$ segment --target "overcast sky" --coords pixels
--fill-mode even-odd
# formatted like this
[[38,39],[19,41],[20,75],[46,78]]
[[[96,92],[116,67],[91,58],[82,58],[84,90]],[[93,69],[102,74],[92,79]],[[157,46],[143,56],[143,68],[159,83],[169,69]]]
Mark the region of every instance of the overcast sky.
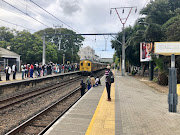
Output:
[[[116,10],[112,10],[112,14],[110,16],[110,8],[123,7],[137,7],[137,13],[135,13],[135,8],[133,8],[125,25],[126,26],[133,25],[136,19],[140,17],[139,12],[150,0],[31,0],[36,3],[42,7],[61,20],[61,22],[45,12],[34,4],[29,0],[0,0],[0,26],[3,26],[17,29],[18,30],[24,30],[21,27],[7,23],[1,20],[3,20],[22,26],[28,28],[31,33],[48,27],[59,26],[63,25],[64,28],[72,29],[78,33],[116,33],[122,30],[122,25],[115,11]],[[111,44],[110,42],[113,37],[105,35],[107,36],[86,36],[84,41],[82,46],[89,46],[95,49],[95,53],[103,58],[112,58],[114,53],[114,49],[111,49]],[[122,11],[124,9],[118,9],[119,16],[122,18],[127,18],[128,14],[130,10],[129,8],[125,8],[123,14]],[[28,14],[40,21],[44,24],[42,24],[36,21],[12,7],[3,1],[5,1],[23,11],[23,12]],[[107,44],[107,51],[105,51],[105,44]],[[125,21],[124,19],[121,21]]]

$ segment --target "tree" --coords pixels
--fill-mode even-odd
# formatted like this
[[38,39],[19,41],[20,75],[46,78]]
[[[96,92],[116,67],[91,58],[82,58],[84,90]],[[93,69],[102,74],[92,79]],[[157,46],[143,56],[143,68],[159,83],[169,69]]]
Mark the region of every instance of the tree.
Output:
[[164,39],[162,40],[171,41],[180,41],[180,15],[178,15],[168,20],[162,27],[164,34]]
[[[65,61],[72,61],[73,59],[73,62],[79,62],[79,58],[78,54],[77,54],[80,48],[83,44],[81,43],[85,40],[84,39],[82,36],[78,35],[64,36],[58,35],[54,35],[55,33],[55,29],[50,28],[46,28],[48,29],[41,30],[35,33],[38,35],[42,37],[45,31],[45,33],[46,33],[48,37],[46,37],[46,42],[47,42],[51,39],[53,39],[53,43],[54,45],[58,45],[59,42],[61,37],[62,37],[61,42],[61,46],[60,50],[57,51],[58,63],[62,63],[62,57],[64,53],[65,55]],[[57,30],[56,28],[56,33],[60,33],[60,30],[62,34],[77,34],[73,31],[65,28],[58,28]],[[73,52],[73,57],[72,55]]]
[[154,0],[156,1],[152,2],[149,4],[139,12],[141,13],[139,14],[146,15],[145,20],[145,22],[149,23],[153,23],[161,25],[163,24],[173,16],[173,12],[169,9],[171,9],[169,5],[169,1],[167,0]]
[[0,41],[3,41],[10,42],[10,40],[14,37],[13,32],[13,30],[11,30],[8,28],[4,27],[0,27]]
[[15,52],[20,55],[21,55],[21,59],[23,63],[33,63],[38,62],[38,63],[42,61],[42,40],[39,36],[35,34],[31,34],[30,32],[26,31],[20,31],[22,32],[18,32],[16,38],[11,39],[10,46],[11,46],[10,50]]

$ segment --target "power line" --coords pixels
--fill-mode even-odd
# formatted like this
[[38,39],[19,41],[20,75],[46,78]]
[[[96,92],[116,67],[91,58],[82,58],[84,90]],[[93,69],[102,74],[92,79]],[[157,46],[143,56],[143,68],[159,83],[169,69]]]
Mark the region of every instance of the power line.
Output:
[[43,10],[47,13],[49,14],[58,20],[62,23],[64,24],[73,30],[78,32],[79,34],[79,32],[64,22],[49,12],[40,6],[36,3],[34,1],[30,0],[31,2]]
[[6,21],[7,20],[0,19],[0,21],[2,21],[13,25],[21,27],[27,29],[35,31],[35,30],[27,28],[23,26],[10,22]]
[[38,22],[44,25],[44,26],[48,27],[50,27],[45,24],[36,19],[28,14],[17,8],[11,4],[3,0],[2,1],[14,8],[26,15]]

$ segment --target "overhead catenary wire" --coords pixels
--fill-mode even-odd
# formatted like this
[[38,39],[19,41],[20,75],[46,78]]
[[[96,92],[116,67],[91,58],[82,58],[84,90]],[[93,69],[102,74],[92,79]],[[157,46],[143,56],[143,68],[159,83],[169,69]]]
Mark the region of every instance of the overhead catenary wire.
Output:
[[47,27],[49,27],[49,26],[45,24],[33,17],[19,9],[11,4],[3,0],[2,0],[3,2],[9,5],[22,13],[28,16],[38,22]]
[[[75,31],[76,31],[78,30],[76,30],[69,25],[64,22],[49,12],[40,6],[36,3],[34,1],[30,0],[31,2],[43,10],[47,13],[49,14],[58,20],[62,23],[69,27],[70,28]],[[79,33],[80,32],[78,32],[78,33]]]
[[26,7],[27,9],[26,10],[26,14],[28,12],[36,15],[40,17],[42,17],[40,18],[44,20],[42,21],[45,21],[47,23],[52,24],[52,22],[49,18],[45,17],[45,14],[44,16],[43,11],[38,8],[35,7],[33,3],[29,2],[27,4],[25,3],[20,2],[22,1],[16,0],[16,4],[18,4],[19,6],[19,3],[22,8]]
[[[80,33],[80,32],[76,30],[72,27],[57,17],[48,11],[46,10],[42,7],[36,3],[32,0],[29,0],[38,7],[42,9],[44,11],[58,20],[62,23],[67,26],[73,30],[78,33]],[[93,41],[95,40],[88,38],[89,39]]]
[[27,28],[25,27],[11,22],[1,19],[0,20],[1,21],[2,21],[13,25],[27,29],[35,31],[37,31],[29,28]]

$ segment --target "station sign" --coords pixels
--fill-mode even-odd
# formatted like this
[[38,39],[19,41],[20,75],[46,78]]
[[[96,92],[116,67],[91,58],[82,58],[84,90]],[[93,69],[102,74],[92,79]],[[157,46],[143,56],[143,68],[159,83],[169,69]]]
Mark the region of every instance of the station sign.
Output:
[[180,55],[180,42],[155,42],[154,53],[164,55],[172,55],[170,54]]

